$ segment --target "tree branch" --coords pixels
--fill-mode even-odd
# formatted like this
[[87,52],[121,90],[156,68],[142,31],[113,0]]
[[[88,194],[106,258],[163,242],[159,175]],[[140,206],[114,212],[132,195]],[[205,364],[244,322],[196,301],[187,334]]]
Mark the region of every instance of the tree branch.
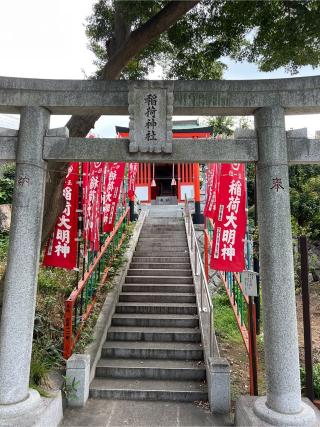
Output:
[[[144,24],[123,40],[122,44],[104,67],[102,75],[104,80],[114,80],[118,79],[123,68],[152,41],[177,22],[181,17],[195,6],[201,0],[176,1],[172,0],[163,9],[151,18]],[[86,136],[90,129],[94,127],[94,123],[98,120],[100,116],[95,115],[93,116],[72,116],[67,125],[71,137],[82,137]]]
[[133,31],[125,42],[110,59],[104,68],[103,73],[103,78],[107,80],[111,80],[119,78],[121,71],[131,59],[141,52],[149,43],[158,37],[178,21],[178,19],[194,7],[201,0],[191,0],[189,1],[172,1],[166,5],[163,9],[151,18],[144,24],[134,31]]
[[[152,41],[177,22],[181,17],[195,6],[201,0],[182,0],[176,1],[172,0],[164,8],[137,29],[130,34],[124,18],[120,4],[117,4],[115,20],[115,38],[110,49],[115,48],[115,52],[105,66],[103,72],[103,79],[110,80],[118,79],[123,68]],[[64,178],[67,171],[67,165],[58,165],[53,162],[49,164],[49,169],[59,170],[59,173],[54,177],[55,172],[48,176],[49,182],[47,182],[45,204],[42,240],[43,245],[46,241],[48,236],[54,225],[54,222],[63,205],[63,200],[59,199]],[[85,137],[94,126],[100,115],[86,115],[82,116],[72,116],[68,122],[67,125],[71,137]]]

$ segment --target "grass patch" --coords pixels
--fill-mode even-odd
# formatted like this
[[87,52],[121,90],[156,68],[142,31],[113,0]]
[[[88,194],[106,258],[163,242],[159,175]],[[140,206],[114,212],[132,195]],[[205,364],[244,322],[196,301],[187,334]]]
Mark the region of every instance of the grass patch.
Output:
[[[240,395],[249,394],[249,361],[246,349],[231,306],[224,287],[221,283],[218,293],[213,297],[214,315],[214,321],[215,329],[222,355],[229,360],[231,369],[231,394],[233,403]],[[258,381],[259,395],[265,394],[264,358],[263,349],[264,349],[263,334],[259,338],[257,335],[257,349],[259,354],[258,361]],[[247,308],[245,307],[244,311],[245,321],[247,316]]]
[[7,257],[8,248],[9,244],[9,237],[8,233],[0,232],[0,262],[2,262],[6,261]]
[[[315,363],[313,366],[313,381],[314,395],[316,399],[320,399],[320,363]],[[307,393],[306,392],[306,375],[305,370],[306,369],[302,368],[300,369],[301,385],[303,394]]]
[[213,298],[214,316],[214,323],[216,335],[228,341],[235,343],[241,343],[242,339],[237,323],[235,319],[233,311],[230,305],[229,299],[224,288],[225,287],[221,287],[218,292]]

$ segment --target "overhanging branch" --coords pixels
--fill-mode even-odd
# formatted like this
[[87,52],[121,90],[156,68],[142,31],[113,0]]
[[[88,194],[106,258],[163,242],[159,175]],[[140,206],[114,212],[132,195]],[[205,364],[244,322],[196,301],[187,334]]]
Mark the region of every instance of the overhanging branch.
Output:
[[151,18],[144,24],[130,34],[128,38],[106,65],[103,71],[103,79],[114,79],[118,78],[121,71],[127,64],[130,60],[140,53],[145,47],[176,23],[181,17],[195,6],[200,0],[191,0],[189,1],[172,1],[166,5],[163,9]]

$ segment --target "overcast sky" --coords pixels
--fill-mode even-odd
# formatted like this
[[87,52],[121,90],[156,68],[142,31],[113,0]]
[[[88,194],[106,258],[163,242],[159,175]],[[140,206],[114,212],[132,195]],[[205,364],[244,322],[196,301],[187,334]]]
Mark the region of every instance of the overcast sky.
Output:
[[[83,79],[85,75],[90,75],[95,69],[93,63],[94,57],[87,47],[87,41],[84,30],[85,19],[90,13],[95,0],[2,0],[0,7],[0,75],[20,77],[61,79]],[[291,77],[282,70],[271,73],[259,73],[255,65],[234,63],[226,57],[225,61],[229,67],[224,76],[225,79],[250,79]],[[312,115],[308,116],[288,116],[286,120],[287,128],[308,127],[309,136],[313,136],[315,131],[320,129],[320,115]],[[128,121],[126,117],[114,117],[100,119],[96,126],[95,132],[101,136],[114,136],[114,125],[126,125]],[[320,75],[320,67],[314,70],[310,67],[304,67],[298,76]],[[68,117],[54,116],[51,121],[51,127],[61,126],[66,123]],[[10,123],[10,118],[6,117],[6,123]]]

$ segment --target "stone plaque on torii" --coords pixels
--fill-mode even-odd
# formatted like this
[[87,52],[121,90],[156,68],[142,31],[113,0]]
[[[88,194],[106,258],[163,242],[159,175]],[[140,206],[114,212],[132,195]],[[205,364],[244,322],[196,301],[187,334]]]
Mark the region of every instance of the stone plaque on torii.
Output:
[[129,137],[130,139],[129,152],[172,153],[172,125],[173,103],[173,83],[165,81],[147,81],[139,82],[138,86],[136,81],[129,86],[128,103],[128,108],[130,116],[129,127]]

